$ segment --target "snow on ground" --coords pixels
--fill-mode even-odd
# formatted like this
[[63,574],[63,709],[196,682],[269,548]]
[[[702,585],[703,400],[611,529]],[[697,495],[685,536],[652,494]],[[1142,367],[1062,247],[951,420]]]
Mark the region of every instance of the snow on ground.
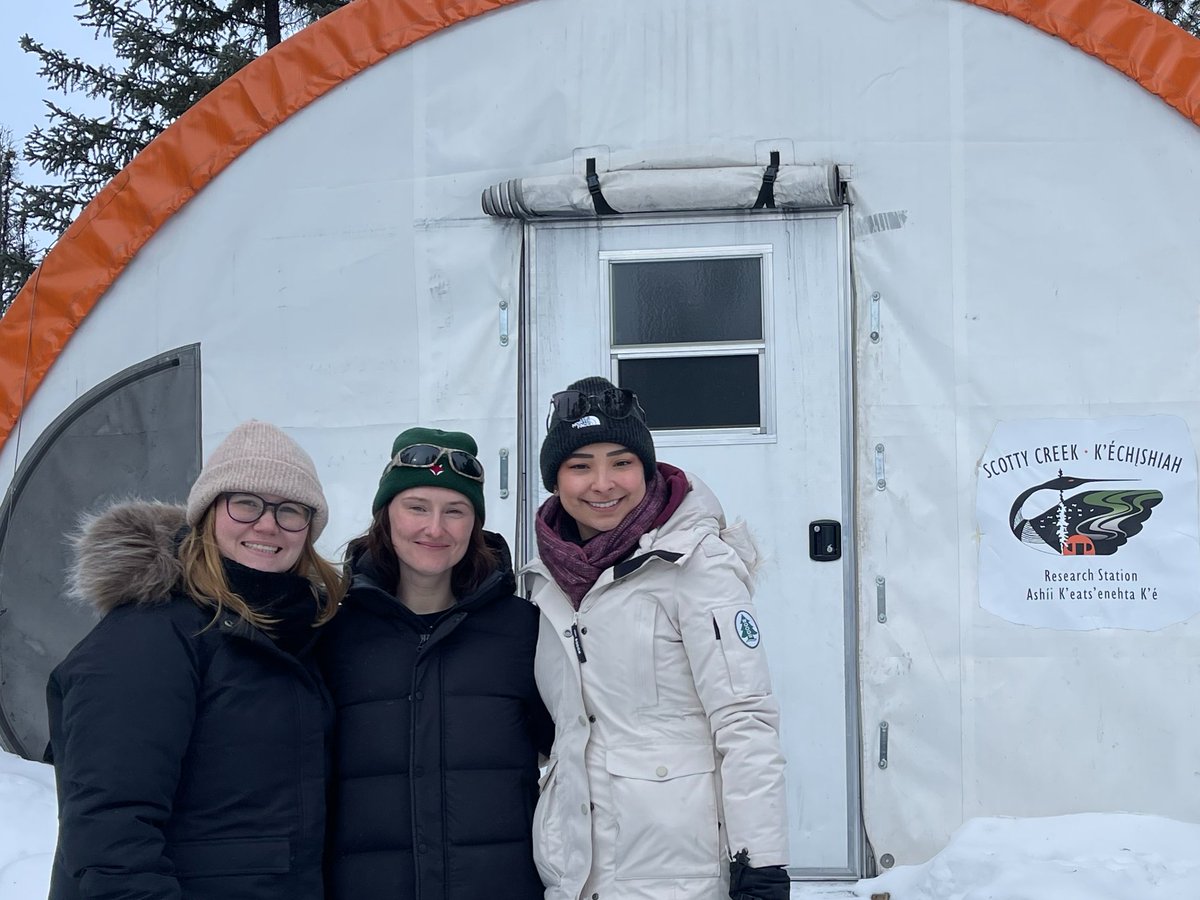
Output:
[[875,894],[890,894],[891,900],[1200,900],[1200,826],[1153,816],[1091,813],[1043,818],[984,818],[967,821],[955,834],[947,848],[926,864],[898,868],[856,886],[854,896],[868,898]]
[[[986,818],[968,821],[940,854],[924,864],[898,867],[878,877],[852,885],[822,887],[796,884],[793,898],[868,898],[885,894],[891,900],[1200,900],[1200,826],[1152,816],[1093,813],[1034,819]],[[0,751],[0,900],[39,900],[46,896],[56,835],[56,812],[52,769]]]
[[30,762],[0,750],[0,900],[38,900],[47,897],[50,867],[56,841],[57,821],[53,768],[43,764]]

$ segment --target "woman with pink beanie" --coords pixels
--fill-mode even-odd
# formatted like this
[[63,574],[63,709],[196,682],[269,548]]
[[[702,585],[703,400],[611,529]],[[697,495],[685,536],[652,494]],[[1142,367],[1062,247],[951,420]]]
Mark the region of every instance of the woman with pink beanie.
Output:
[[321,900],[328,744],[333,716],[330,700],[310,653],[319,628],[334,615],[343,591],[340,577],[312,546],[328,520],[328,508],[312,458],[276,426],[252,420],[237,426],[213,452],[182,506],[145,502],[122,502],[87,520],[75,540],[75,556],[69,582],[76,597],[93,605],[101,620],[52,673],[48,688],[51,757],[56,769],[60,826],[49,900],[219,900]]

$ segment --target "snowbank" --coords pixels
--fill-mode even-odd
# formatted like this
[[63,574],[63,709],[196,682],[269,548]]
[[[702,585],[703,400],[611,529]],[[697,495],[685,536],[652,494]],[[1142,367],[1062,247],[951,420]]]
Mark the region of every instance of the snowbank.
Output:
[[[944,850],[924,865],[895,868],[876,878],[853,885],[826,887],[796,884],[793,898],[866,898],[890,894],[890,900],[1198,900],[1200,896],[1200,826],[1152,816],[1095,813],[1033,819],[987,818],[971,820],[960,828]],[[56,835],[56,808],[52,768],[0,752],[0,900],[32,900],[46,896]]]
[[13,755],[0,751],[0,900],[34,900],[47,897],[50,867],[55,845],[57,826],[56,805],[53,768],[44,764],[29,762]]
[[924,865],[900,867],[856,886],[852,896],[865,898],[889,893],[891,900],[1195,900],[1200,897],[1200,826],[1152,816],[1092,813],[1033,819],[989,818],[970,820],[959,829],[945,849]]

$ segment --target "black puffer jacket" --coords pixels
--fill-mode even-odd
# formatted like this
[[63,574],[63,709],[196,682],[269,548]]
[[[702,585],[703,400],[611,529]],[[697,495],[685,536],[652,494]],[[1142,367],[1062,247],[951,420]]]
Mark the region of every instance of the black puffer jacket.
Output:
[[[92,524],[80,546],[77,589],[105,616],[53,672],[48,687],[51,748],[58,789],[60,829],[49,900],[319,900],[323,897],[322,868],[327,737],[332,727],[332,705],[311,659],[282,652],[271,639],[237,616],[226,615],[208,628],[213,616],[179,593],[174,537],[183,525],[183,509],[153,504],[126,504],[108,511]],[[308,593],[315,614],[317,602],[304,578],[244,571],[231,573],[234,588],[252,604]]]
[[330,847],[327,859],[329,897],[337,900],[540,900],[544,892],[532,858],[531,825],[537,795],[538,746],[549,747],[553,727],[535,689],[533,662],[538,626],[537,609],[513,593],[515,583],[502,542],[505,563],[474,592],[437,619],[432,631],[376,580],[368,558],[359,557],[343,607],[326,632],[319,655],[338,711]]

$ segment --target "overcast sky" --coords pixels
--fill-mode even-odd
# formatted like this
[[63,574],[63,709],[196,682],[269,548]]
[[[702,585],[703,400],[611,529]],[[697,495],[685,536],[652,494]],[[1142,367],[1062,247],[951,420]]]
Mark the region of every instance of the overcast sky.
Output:
[[[46,46],[59,49],[92,62],[104,62],[112,59],[111,49],[106,41],[95,39],[91,30],[85,28],[74,19],[76,8],[70,0],[0,0],[0,125],[11,131],[18,145],[35,125],[44,123],[45,108],[42,100],[52,96],[46,84],[37,74],[37,58],[21,50],[18,43],[22,34],[27,33]],[[88,103],[87,98],[72,98],[67,105],[74,109]],[[52,95],[62,103],[62,95]]]

